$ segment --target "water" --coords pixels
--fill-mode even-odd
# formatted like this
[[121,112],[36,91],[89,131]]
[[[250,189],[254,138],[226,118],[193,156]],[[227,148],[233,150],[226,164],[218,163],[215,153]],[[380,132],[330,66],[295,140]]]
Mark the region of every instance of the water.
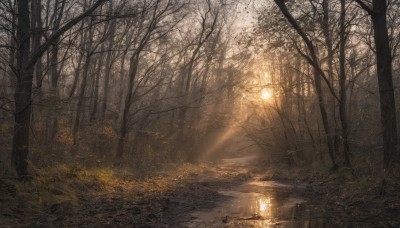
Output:
[[[228,196],[228,200],[220,202],[217,207],[208,210],[200,211],[196,211],[191,214],[193,220],[183,226],[187,227],[291,227],[295,228],[308,227],[331,227],[325,222],[326,220],[323,211],[319,208],[308,203],[307,200],[300,196],[298,187],[272,181],[262,181],[252,180],[233,188],[219,191],[220,194]],[[242,159],[226,159],[223,163],[228,167],[234,168],[246,166],[251,160],[249,157]]]

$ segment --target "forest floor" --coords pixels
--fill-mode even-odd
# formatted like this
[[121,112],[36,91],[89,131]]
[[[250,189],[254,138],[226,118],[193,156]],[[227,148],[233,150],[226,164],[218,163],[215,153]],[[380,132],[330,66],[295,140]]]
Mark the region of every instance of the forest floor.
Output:
[[54,167],[49,170],[36,170],[32,180],[28,182],[21,182],[14,179],[0,178],[0,227],[152,227],[179,226],[190,219],[189,212],[200,209],[211,208],[224,197],[215,190],[221,187],[228,188],[249,179],[248,169],[221,171],[219,167],[210,163],[193,165],[189,164],[183,164],[144,174],[137,174],[123,170],[103,168],[93,169],[86,169],[74,166],[60,165]]
[[0,227],[218,227],[400,227],[400,193],[398,184],[388,184],[386,195],[380,196],[377,192],[379,185],[378,179],[370,177],[356,179],[344,171],[331,175],[299,175],[307,170],[270,169],[272,168],[256,169],[249,159],[227,159],[220,163],[183,164],[141,175],[123,170],[104,168],[86,169],[73,166],[57,165],[49,170],[36,170],[33,180],[29,182],[21,182],[11,179],[0,179]]

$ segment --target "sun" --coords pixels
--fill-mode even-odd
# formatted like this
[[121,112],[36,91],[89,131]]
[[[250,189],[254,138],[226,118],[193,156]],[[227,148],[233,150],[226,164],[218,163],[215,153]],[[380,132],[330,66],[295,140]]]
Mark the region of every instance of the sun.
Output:
[[269,90],[265,88],[261,90],[261,99],[265,101],[269,100],[272,96],[271,90],[270,92]]

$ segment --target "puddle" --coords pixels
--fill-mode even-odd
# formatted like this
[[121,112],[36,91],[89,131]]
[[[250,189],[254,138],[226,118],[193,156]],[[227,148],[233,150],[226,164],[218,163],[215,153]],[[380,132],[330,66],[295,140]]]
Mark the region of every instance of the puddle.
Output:
[[[232,188],[219,191],[219,193],[227,197],[227,200],[221,202],[214,208],[208,210],[196,211],[191,214],[191,221],[181,225],[184,227],[267,227],[310,228],[331,227],[325,220],[323,210],[310,204],[296,193],[300,188],[286,184],[272,181],[257,181],[253,180]],[[223,159],[220,167],[228,171],[234,169],[247,166],[253,162],[256,157],[252,156],[244,157]]]
[[252,181],[241,185],[233,190],[218,191],[219,193],[230,198],[220,203],[217,207],[206,211],[197,211],[191,214],[192,220],[184,225],[184,227],[297,227],[329,227],[324,221],[321,210],[310,205],[303,199],[295,195],[292,186],[271,181]]
[[293,186],[285,184],[276,182],[274,181],[253,181],[248,183],[251,185],[260,186],[260,187],[275,188],[290,188]]

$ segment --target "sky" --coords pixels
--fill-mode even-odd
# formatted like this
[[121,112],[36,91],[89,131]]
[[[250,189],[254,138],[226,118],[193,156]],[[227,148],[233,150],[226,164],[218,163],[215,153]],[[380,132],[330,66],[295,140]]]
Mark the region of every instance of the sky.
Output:
[[247,3],[243,2],[239,3],[236,11],[236,15],[237,19],[236,24],[236,28],[239,30],[251,28],[253,25],[253,24],[257,22],[256,14],[255,10],[254,3],[247,1]]

